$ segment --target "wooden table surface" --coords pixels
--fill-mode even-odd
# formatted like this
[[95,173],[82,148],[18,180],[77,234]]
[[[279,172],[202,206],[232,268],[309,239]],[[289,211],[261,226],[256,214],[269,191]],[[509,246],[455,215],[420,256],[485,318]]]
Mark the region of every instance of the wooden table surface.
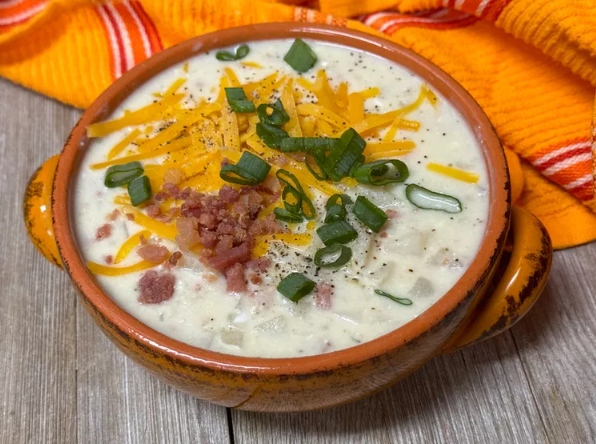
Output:
[[596,443],[596,243],[555,253],[552,276],[542,297],[526,318],[502,335],[456,353],[433,359],[415,374],[380,394],[339,408],[301,414],[262,414],[230,410],[184,395],[152,377],[120,353],[97,328],[78,302],[65,274],[42,258],[29,242],[22,221],[21,199],[29,176],[48,157],[58,152],[81,112],[0,79],[0,184],[2,205],[0,219],[0,443],[260,443],[554,443]]

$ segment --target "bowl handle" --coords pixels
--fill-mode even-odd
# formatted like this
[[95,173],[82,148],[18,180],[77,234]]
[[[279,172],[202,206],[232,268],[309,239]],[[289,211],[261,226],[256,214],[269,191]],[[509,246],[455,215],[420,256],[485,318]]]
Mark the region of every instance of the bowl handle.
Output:
[[25,225],[30,239],[35,246],[42,255],[51,262],[61,268],[62,266],[53,230],[51,207],[52,190],[54,178],[59,158],[59,155],[55,155],[46,161],[33,175],[29,181],[26,190],[23,203],[23,212]]
[[539,220],[529,212],[519,207],[513,207],[510,234],[511,247],[507,247],[499,264],[493,282],[478,305],[470,312],[442,350],[442,353],[449,353],[498,334],[509,328],[524,316],[536,301],[545,286],[552,263],[552,246],[550,238],[545,228]]

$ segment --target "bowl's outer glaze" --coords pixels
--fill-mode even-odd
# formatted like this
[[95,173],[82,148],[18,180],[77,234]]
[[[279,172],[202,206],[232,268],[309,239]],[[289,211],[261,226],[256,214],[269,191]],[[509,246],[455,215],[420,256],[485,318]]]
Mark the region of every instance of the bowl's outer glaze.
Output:
[[[55,235],[64,268],[69,274],[85,307],[112,341],[131,358],[170,384],[193,395],[219,404],[253,410],[274,411],[295,411],[326,407],[354,400],[383,388],[410,373],[440,351],[468,313],[475,307],[485,290],[500,258],[508,229],[510,216],[508,171],[500,143],[487,117],[465,90],[440,69],[412,52],[381,38],[350,30],[322,25],[290,23],[276,23],[233,28],[201,36],[159,53],[128,72],[103,93],[85,113],[71,134],[60,157],[54,183],[52,212]],[[352,348],[318,356],[286,359],[268,359],[231,356],[196,348],[169,338],[144,325],[116,305],[102,290],[85,266],[73,238],[69,190],[80,160],[90,142],[86,135],[86,127],[91,123],[103,120],[134,90],[157,73],[196,54],[249,41],[296,37],[316,39],[341,44],[378,55],[400,64],[418,75],[453,104],[465,118],[482,146],[489,173],[491,208],[483,244],[475,260],[457,284],[431,308],[404,326],[373,341]]]

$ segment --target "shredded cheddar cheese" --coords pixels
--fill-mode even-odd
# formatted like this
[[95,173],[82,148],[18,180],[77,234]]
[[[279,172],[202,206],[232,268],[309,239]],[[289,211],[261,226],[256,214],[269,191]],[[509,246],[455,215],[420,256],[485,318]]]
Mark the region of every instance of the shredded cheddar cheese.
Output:
[[134,141],[136,140],[139,135],[141,135],[141,131],[139,129],[135,129],[111,149],[107,156],[107,159],[110,160],[119,154],[128,146]]
[[147,230],[143,230],[137,233],[136,233],[131,236],[122,244],[114,258],[113,264],[117,264],[123,261],[132,251],[135,247],[141,243],[141,238],[148,238],[152,234]]
[[175,238],[178,233],[176,227],[173,225],[169,225],[158,221],[146,215],[133,207],[126,207],[123,211],[134,216],[134,221],[139,225],[144,227],[157,236],[172,240],[175,240]]
[[427,164],[426,168],[431,171],[462,181],[470,183],[476,183],[479,179],[479,175],[459,169],[431,162]]
[[289,245],[298,246],[304,246],[309,245],[312,241],[312,234],[308,233],[298,233],[294,234],[290,233],[280,233],[282,234],[277,234],[257,236],[255,245],[253,248],[253,257],[260,257],[267,253],[269,248],[269,243],[273,241],[279,241]]
[[[87,262],[87,268],[94,274],[109,276],[116,276],[128,274],[135,272],[144,270],[155,267],[157,264],[150,262],[146,260],[141,261],[132,265],[124,267],[114,267],[100,264],[90,261]],[[166,259],[170,256],[168,255]]]

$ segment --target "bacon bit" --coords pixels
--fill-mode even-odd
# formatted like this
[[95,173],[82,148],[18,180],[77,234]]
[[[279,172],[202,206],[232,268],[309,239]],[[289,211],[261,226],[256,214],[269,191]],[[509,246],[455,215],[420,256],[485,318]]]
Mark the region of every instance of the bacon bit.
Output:
[[169,253],[168,249],[166,247],[152,244],[148,244],[143,246],[137,250],[137,254],[143,259],[156,264],[159,264],[163,262]]
[[109,265],[113,263],[113,256],[111,255],[107,255],[104,257],[105,263]]
[[399,217],[399,215],[398,211],[391,209],[390,209],[386,211],[386,213],[389,219],[395,219]]
[[158,204],[153,204],[146,207],[146,212],[148,216],[152,218],[156,218],[160,215],[161,211],[160,205]]
[[254,274],[250,276],[250,282],[255,285],[259,285],[262,284],[263,281],[261,277],[255,274]]
[[270,214],[267,218],[254,221],[254,222],[249,228],[248,233],[251,235],[264,235],[271,234],[282,233],[287,231],[280,223],[275,220],[275,214]]
[[318,307],[324,310],[327,310],[331,308],[331,297],[333,293],[333,288],[330,284],[325,282],[322,282],[316,285],[315,291],[316,293],[315,302]]
[[244,265],[240,263],[236,263],[226,271],[227,286],[226,289],[230,292],[244,292],[247,288],[247,284],[244,271]]
[[206,231],[201,232],[200,239],[201,241],[206,248],[213,248],[217,244],[218,238],[217,234],[213,232],[204,230]]
[[97,240],[102,240],[110,237],[112,233],[112,225],[108,224],[105,224],[100,227],[97,230],[95,238]]
[[162,191],[158,191],[153,197],[153,200],[156,202],[161,202],[165,201],[169,197],[168,194]]
[[105,218],[109,221],[114,221],[119,218],[121,214],[119,210],[117,209],[115,209]]
[[206,259],[207,264],[216,270],[223,271],[235,264],[247,262],[251,257],[251,249],[246,242],[238,246],[232,248],[224,253]]
[[140,278],[139,283],[140,295],[138,299],[140,303],[147,304],[158,304],[171,298],[174,292],[175,277],[169,273],[161,274],[154,270],[149,270]]
[[141,246],[142,245],[146,245],[148,242],[148,240],[143,236],[145,235],[141,234],[139,236]]
[[276,177],[272,175],[268,175],[262,185],[262,187],[269,189],[273,193],[275,193],[281,191],[281,185],[279,181]]
[[259,257],[261,258],[253,259],[247,262],[247,268],[259,272],[264,272],[268,270],[272,263],[271,260],[265,257]]
[[201,237],[198,230],[198,220],[194,218],[181,218],[177,220],[176,226],[179,234],[176,238],[178,245],[183,251],[187,251],[189,249],[194,245],[201,242]]
[[179,251],[177,251],[173,253],[168,260],[168,264],[172,266],[173,267],[177,265],[182,257],[182,253]]
[[227,185],[223,185],[221,189],[219,191],[219,197],[221,201],[227,204],[229,204],[237,201],[240,195],[238,191],[231,187]]
[[220,239],[215,247],[214,251],[216,255],[224,254],[233,247],[234,240],[233,236],[229,235],[225,235],[220,238]]
[[172,184],[176,185],[183,181],[186,177],[183,171],[177,168],[171,168],[165,171],[163,179],[164,183]]
[[199,224],[209,229],[213,229],[216,228],[217,222],[217,218],[213,214],[203,213],[199,216],[198,220]]
[[135,221],[135,219],[134,214],[130,213],[126,213],[125,216],[129,221]]
[[380,234],[381,239],[382,238],[386,238],[388,237],[388,233],[386,231],[382,231]]

